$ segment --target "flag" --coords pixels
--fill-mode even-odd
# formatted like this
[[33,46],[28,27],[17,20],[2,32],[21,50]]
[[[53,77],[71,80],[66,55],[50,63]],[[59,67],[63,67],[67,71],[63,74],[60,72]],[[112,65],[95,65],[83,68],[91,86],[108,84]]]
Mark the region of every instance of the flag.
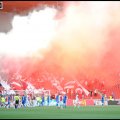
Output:
[[64,89],[69,89],[74,88],[74,85],[67,85],[69,86],[65,86]]
[[72,85],[73,85],[77,82],[75,81],[70,81],[66,83],[65,86]]
[[78,90],[81,94],[83,90],[80,88],[76,88],[75,91],[77,94]]
[[21,83],[24,91],[25,90],[26,90],[28,85],[25,81],[21,81]]
[[76,81],[71,81],[67,82],[64,86],[64,89],[70,89],[75,87],[75,85]]
[[10,86],[6,83],[8,82],[6,82],[2,80],[1,79],[1,84],[4,89],[9,90],[10,90]]
[[12,82],[11,85],[11,89],[16,90],[23,90],[23,89],[20,83],[16,82]]
[[60,91],[63,90],[63,89],[60,84],[60,83],[57,79],[53,79],[55,80],[51,81],[51,83],[56,89]]
[[10,84],[15,85],[21,87],[21,84],[17,82],[13,82]]
[[84,91],[87,96],[88,96],[89,92],[88,90],[84,88],[81,84],[77,85]]

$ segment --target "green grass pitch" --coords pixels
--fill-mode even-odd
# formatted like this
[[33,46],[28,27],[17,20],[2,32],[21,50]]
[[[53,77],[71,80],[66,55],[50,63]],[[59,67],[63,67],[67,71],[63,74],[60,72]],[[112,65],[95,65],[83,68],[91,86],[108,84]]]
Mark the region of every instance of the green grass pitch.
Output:
[[11,109],[0,108],[0,119],[32,119],[120,119],[120,106],[116,106],[112,105],[113,106],[81,106],[80,108],[68,107],[64,109],[60,109],[55,107],[56,106],[52,106],[46,107],[48,106],[41,107],[19,108],[18,109],[10,108]]

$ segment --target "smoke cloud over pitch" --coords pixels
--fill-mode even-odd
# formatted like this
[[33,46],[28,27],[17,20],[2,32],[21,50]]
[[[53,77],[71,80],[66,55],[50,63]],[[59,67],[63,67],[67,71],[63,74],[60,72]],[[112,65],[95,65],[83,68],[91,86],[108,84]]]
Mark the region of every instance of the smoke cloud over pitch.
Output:
[[39,49],[48,47],[49,42],[50,42],[53,37],[55,33],[55,30],[56,22],[54,19],[55,13],[56,15],[56,10],[54,9],[47,8],[44,10],[42,10],[38,12],[36,11],[31,12],[28,16],[23,16],[15,15],[12,22],[12,30],[10,30],[7,34],[1,33],[0,34],[0,53],[5,54],[12,55],[16,55],[20,56],[26,55],[24,56],[31,54],[32,52],[36,52]]
[[[43,55],[44,57],[43,63],[48,65],[47,66],[49,70],[51,64],[54,68],[54,72],[59,72],[65,75],[67,74],[70,76],[72,76],[71,79],[75,78],[80,82],[83,78],[89,82],[95,79],[105,82],[106,87],[112,86],[116,84],[116,82],[119,78],[120,60],[119,54],[120,49],[119,45],[120,41],[119,39],[120,31],[120,2],[91,2],[93,1],[88,2],[67,2],[63,17],[59,19],[55,19],[56,10],[51,8],[47,8],[43,10],[37,11],[39,12],[34,11],[28,16],[15,16],[12,23],[13,28],[10,32],[6,34],[0,33],[0,52],[14,55],[22,54],[27,55],[30,53],[35,52],[40,49],[43,48],[47,50],[47,54]],[[55,66],[55,65],[59,66],[59,71]],[[33,72],[34,68],[30,70]],[[37,70],[42,69],[38,68]]]
[[[66,70],[69,75],[76,76],[79,81],[80,81],[85,78],[85,81],[91,82],[92,80],[97,79],[102,82],[104,82],[106,87],[109,87],[118,84],[119,74],[118,76],[119,70],[120,59],[119,54],[119,39],[120,13],[119,14],[120,6],[120,2],[93,2],[89,1],[91,2],[71,2],[67,5],[66,6],[65,16],[61,19],[59,21],[60,26],[58,32],[57,30],[56,42],[60,48],[61,48],[59,53],[58,51],[56,55],[57,56],[55,60],[58,60],[58,65],[59,63],[62,67],[65,72]],[[87,77],[82,77],[82,75]],[[72,78],[76,78],[76,77],[72,77]]]

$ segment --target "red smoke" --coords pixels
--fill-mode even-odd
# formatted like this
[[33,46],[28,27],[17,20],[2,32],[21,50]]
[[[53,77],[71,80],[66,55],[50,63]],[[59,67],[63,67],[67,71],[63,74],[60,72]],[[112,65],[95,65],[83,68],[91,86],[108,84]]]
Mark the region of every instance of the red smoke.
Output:
[[[20,66],[19,72],[25,77],[30,77],[34,78],[34,83],[38,77],[47,81],[43,76],[43,75],[48,73],[58,77],[58,81],[62,77],[64,77],[64,83],[75,79],[79,81],[83,86],[87,80],[88,89],[93,89],[100,88],[102,85],[101,89],[110,89],[116,85],[120,84],[119,78],[120,76],[120,19],[120,2],[114,3],[116,2],[100,2],[96,1],[99,3],[93,2],[78,2],[77,5],[73,3],[67,4],[62,18],[58,19],[58,27],[56,36],[53,39],[55,40],[51,42],[51,49],[42,53],[44,53],[44,59],[40,60],[36,58],[25,58],[22,60],[18,60],[16,64]],[[12,61],[7,67],[10,68],[11,63],[14,67],[16,61]],[[18,68],[13,69],[16,71]]]

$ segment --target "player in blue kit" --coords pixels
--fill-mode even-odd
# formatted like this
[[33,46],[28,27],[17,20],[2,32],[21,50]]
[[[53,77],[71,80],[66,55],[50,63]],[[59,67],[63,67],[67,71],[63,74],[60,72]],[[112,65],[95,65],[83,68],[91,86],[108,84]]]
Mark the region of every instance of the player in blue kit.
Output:
[[25,108],[26,104],[26,96],[24,94],[22,97],[22,104]]
[[102,101],[102,107],[104,104],[105,98],[104,94],[102,94],[101,103]]
[[59,94],[57,94],[56,99],[56,105],[58,108],[59,102]]
[[63,97],[63,108],[66,108],[67,100],[67,96],[65,92],[65,95]]
[[49,107],[50,101],[50,96],[48,94],[47,99],[47,104]]
[[9,94],[8,99],[8,108],[10,108],[11,100],[11,96]]
[[44,93],[42,96],[42,103],[41,101],[42,106],[44,106],[45,98],[44,97]]

